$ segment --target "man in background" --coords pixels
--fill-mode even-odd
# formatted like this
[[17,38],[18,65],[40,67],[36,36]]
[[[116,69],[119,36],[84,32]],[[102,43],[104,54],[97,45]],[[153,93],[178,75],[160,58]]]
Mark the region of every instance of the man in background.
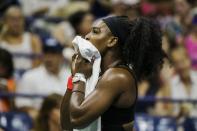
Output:
[[[17,89],[17,92],[20,93],[29,94],[44,95],[46,96],[55,93],[62,95],[65,93],[66,89],[66,85],[67,79],[70,74],[70,70],[64,62],[63,56],[62,53],[63,48],[55,39],[51,38],[45,40],[43,48],[43,53],[44,51],[43,58],[43,63],[38,67],[34,69],[28,71],[24,74],[20,83]],[[37,98],[33,99],[23,98],[18,98],[16,101],[16,105],[19,107],[31,107],[35,109],[39,109],[42,103],[42,99]]]

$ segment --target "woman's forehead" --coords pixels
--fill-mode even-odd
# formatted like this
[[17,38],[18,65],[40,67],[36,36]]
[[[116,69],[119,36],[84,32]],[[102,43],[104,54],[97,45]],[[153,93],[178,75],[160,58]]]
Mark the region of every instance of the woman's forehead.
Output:
[[93,23],[93,27],[100,28],[102,30],[109,30],[107,26],[102,20],[99,20]]

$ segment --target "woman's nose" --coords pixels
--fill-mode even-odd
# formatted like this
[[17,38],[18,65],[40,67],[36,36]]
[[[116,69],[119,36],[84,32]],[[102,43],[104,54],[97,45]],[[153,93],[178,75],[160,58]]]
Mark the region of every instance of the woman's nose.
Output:
[[86,40],[90,40],[90,33],[88,33],[85,37]]

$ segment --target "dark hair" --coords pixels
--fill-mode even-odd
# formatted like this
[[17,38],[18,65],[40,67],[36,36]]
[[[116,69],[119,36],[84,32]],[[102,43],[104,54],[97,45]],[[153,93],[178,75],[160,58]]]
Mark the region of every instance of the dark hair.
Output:
[[132,65],[138,80],[144,79],[157,73],[162,66],[163,62],[163,59],[166,55],[162,49],[162,37],[159,25],[157,22],[147,18],[141,17],[138,18],[132,21],[125,19],[125,21],[129,22],[130,27],[130,32],[126,40],[123,44],[120,44],[121,47],[122,57],[127,64],[131,64]]
[[79,32],[78,28],[80,24],[83,20],[86,15],[90,13],[91,12],[85,11],[80,11],[82,10],[78,11],[68,17],[68,20],[75,30],[77,35],[78,33],[79,35]]
[[63,49],[64,47],[60,44],[62,43],[60,43],[55,39],[51,37],[48,37],[50,38],[45,38],[47,39],[43,40],[43,44],[42,48],[44,53],[51,53],[58,54],[62,54]]
[[12,56],[7,50],[0,48],[0,63],[1,69],[2,67],[5,71],[5,74],[0,74],[0,77],[7,78],[7,79],[11,77],[12,77],[14,70]]
[[44,100],[41,108],[39,112],[38,116],[36,120],[35,127],[35,131],[49,131],[49,127],[48,122],[51,111],[55,108],[60,108],[62,96],[57,94],[52,94],[48,96],[44,99]]

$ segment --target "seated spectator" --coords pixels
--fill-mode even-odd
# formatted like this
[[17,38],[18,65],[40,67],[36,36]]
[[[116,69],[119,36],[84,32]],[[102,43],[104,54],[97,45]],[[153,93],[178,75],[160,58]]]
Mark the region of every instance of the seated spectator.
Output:
[[192,63],[192,68],[196,70],[197,70],[197,11],[194,17],[193,16],[192,29],[188,36],[186,37],[185,42],[185,46],[187,50],[187,51]]
[[189,16],[192,4],[188,1],[190,0],[175,0],[174,3],[175,15],[173,16],[173,20],[167,24],[166,29],[166,31],[169,37],[170,41],[170,42],[174,42],[178,44],[183,44],[184,40],[184,37],[185,35],[188,31],[189,27],[191,23],[190,14]]
[[[15,91],[15,82],[13,78],[13,70],[14,72],[12,58],[11,54],[7,51],[3,49],[0,48],[0,93],[14,93]],[[12,100],[9,98],[1,98],[0,101],[0,112],[3,112],[10,111],[14,106],[13,100]]]
[[[70,76],[70,70],[64,61],[62,53],[63,48],[55,39],[51,38],[45,40],[43,47],[43,52],[44,52],[42,61],[44,62],[38,67],[34,69],[28,71],[24,74],[20,83],[17,89],[18,94],[19,93],[32,94],[43,95],[48,95],[54,93],[61,94],[59,95],[64,95],[64,94],[66,90],[66,84],[68,76]],[[42,101],[43,100],[38,98],[32,99],[26,99],[18,98],[16,101],[16,105],[19,107],[31,107],[35,109],[39,109],[41,105]]]
[[[170,84],[169,87],[166,87],[168,92],[167,94],[163,89],[163,93],[160,93],[164,95],[159,97],[166,97],[174,99],[180,99],[184,100],[186,99],[195,100],[197,97],[197,72],[191,69],[191,62],[185,49],[186,48],[181,47],[177,47],[171,51],[171,55],[170,56],[176,72],[176,76],[175,74],[170,80]],[[160,113],[166,110],[168,111],[168,115],[178,116],[181,115],[191,115],[189,116],[197,115],[196,109],[197,109],[192,103],[188,104],[189,103],[177,104],[172,104],[168,106],[170,108],[166,109],[165,106],[166,108],[166,104],[163,103],[162,106],[164,107],[159,109]]]
[[60,124],[60,108],[62,96],[57,94],[52,94],[48,96],[47,96],[44,100],[42,104],[40,111],[39,109],[38,117],[36,118],[35,125],[35,130],[33,131],[61,131]]
[[76,12],[73,14],[69,16],[68,20],[73,27],[75,31],[75,34],[78,35],[85,37],[85,35],[89,33],[91,31],[91,27],[93,23],[94,19],[93,15],[90,12],[86,11],[79,11],[77,12]]
[[33,67],[38,65],[39,63],[38,59],[33,59],[30,57],[34,54],[41,54],[41,46],[39,38],[37,36],[30,33],[24,31],[24,17],[22,13],[20,8],[16,6],[10,6],[6,11],[4,15],[4,19],[3,28],[1,32],[0,47],[1,47],[7,50],[11,53],[13,54],[14,68],[17,70],[27,70]]

